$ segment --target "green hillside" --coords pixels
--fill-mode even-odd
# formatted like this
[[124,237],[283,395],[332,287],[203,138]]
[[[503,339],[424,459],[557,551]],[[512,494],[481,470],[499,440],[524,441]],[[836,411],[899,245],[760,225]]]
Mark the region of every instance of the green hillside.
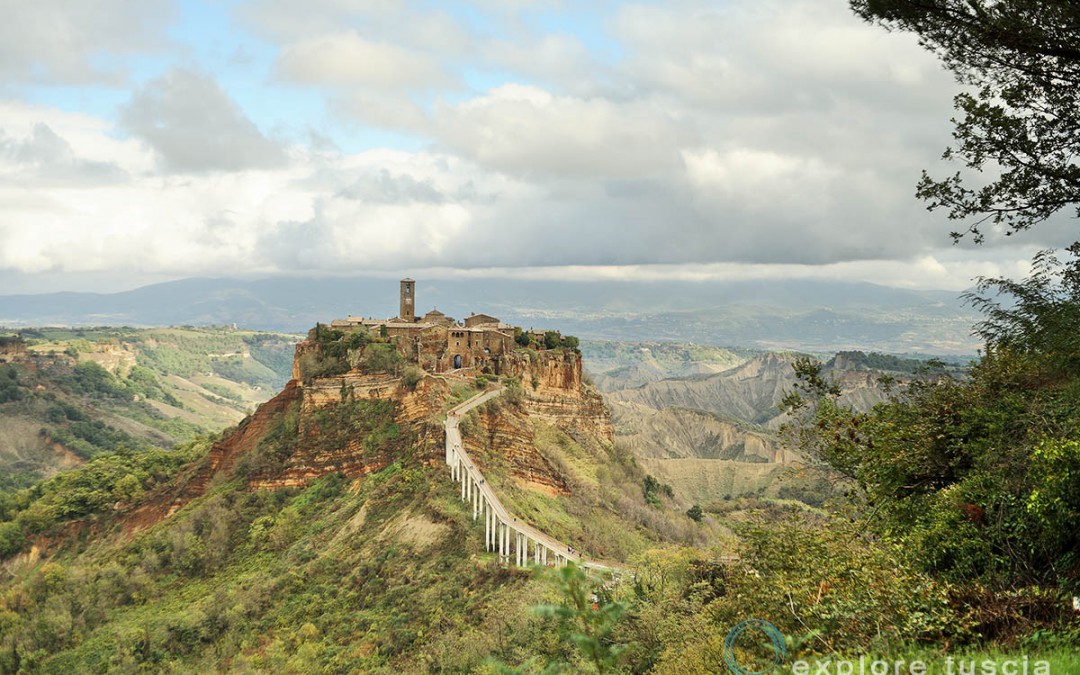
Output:
[[155,329],[104,328],[72,329],[27,329],[6,334],[0,347],[0,486],[23,486],[122,445],[130,449],[167,448],[200,435],[214,433],[233,424],[278,390],[290,375],[295,336],[224,329],[187,327]]
[[[791,498],[740,497],[687,507],[677,490],[652,476],[619,443],[595,442],[608,418],[594,409],[588,384],[561,389],[528,377],[503,381],[511,393],[464,416],[461,435],[516,515],[584,547],[610,553],[625,571],[616,579],[509,566],[484,549],[484,532],[443,464],[441,425],[447,408],[471,396],[488,379],[400,378],[358,367],[343,375],[292,385],[217,443],[202,437],[169,451],[146,449],[97,454],[83,465],[25,489],[0,491],[0,557],[8,574],[0,583],[0,672],[567,673],[660,673],[678,675],[725,672],[727,637],[742,621],[759,618],[777,627],[785,656],[779,672],[796,672],[797,663],[926,662],[928,673],[1011,672],[1023,659],[1031,673],[1073,673],[1080,636],[1070,599],[1080,593],[1080,433],[1077,288],[1061,282],[1080,277],[1080,261],[1028,281],[1014,306],[996,307],[979,328],[990,349],[963,377],[932,366],[891,387],[872,408],[846,404],[832,366],[805,356],[786,360],[792,384],[781,398],[789,419],[788,436],[804,457]],[[105,401],[158,395],[149,382],[80,362],[49,381],[70,397],[93,389]],[[747,638],[726,655],[756,671],[781,648]],[[10,405],[44,393],[24,385],[19,363],[0,385]],[[883,366],[901,374],[914,364],[875,355],[846,354],[856,372]],[[559,371],[537,356],[537,375]],[[810,499],[815,484],[833,499]],[[355,399],[356,391],[377,391],[373,398]]]
[[[452,389],[431,376],[410,386],[401,379],[396,392],[430,392],[434,414],[405,422],[403,406],[386,399],[360,401],[348,396],[301,419],[297,405],[279,397],[280,413],[259,412],[218,445],[250,443],[231,473],[216,474],[203,493],[171,516],[144,528],[144,516],[164,509],[206,461],[212,442],[200,439],[171,450],[106,454],[30,488],[0,496],[0,554],[13,574],[0,583],[0,672],[280,672],[299,673],[504,672],[509,663],[529,671],[559,663],[564,672],[587,672],[594,662],[577,646],[584,633],[609,638],[590,608],[594,591],[613,629],[618,597],[630,602],[638,588],[629,574],[602,587],[571,572],[564,576],[508,568],[484,548],[483,531],[441,461],[440,412],[478,391],[470,384]],[[717,531],[714,524],[695,524],[667,497],[649,493],[650,483],[630,457],[600,443],[578,443],[566,434],[541,424],[539,442],[573,457],[552,478],[569,484],[588,476],[612,479],[551,501],[509,488],[508,472],[493,465],[493,477],[518,512],[590,549],[614,549],[624,561],[649,556],[652,548]],[[252,490],[248,479],[283,471],[294,456],[317,457],[347,453],[355,441],[356,459],[390,464],[352,479],[333,471],[302,485]],[[525,395],[484,408],[483,416],[522,431],[530,426]],[[577,598],[575,615],[563,612],[567,598]],[[573,522],[574,514],[589,514],[589,522]]]

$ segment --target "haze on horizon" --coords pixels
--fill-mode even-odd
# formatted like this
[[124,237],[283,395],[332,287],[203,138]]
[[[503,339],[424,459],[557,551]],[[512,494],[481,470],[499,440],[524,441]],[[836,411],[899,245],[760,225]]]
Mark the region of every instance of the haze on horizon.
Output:
[[1013,240],[991,234],[985,247],[951,246],[948,224],[912,196],[921,168],[957,169],[934,163],[949,140],[953,78],[913,38],[861,24],[842,0],[764,0],[636,2],[312,0],[301,5],[285,0],[43,1],[8,4],[0,39],[0,294],[76,290],[113,291],[183,277],[361,273],[578,279],[839,279],[918,288],[962,289],[978,275],[1023,276],[1034,250],[1070,241],[1064,220]]

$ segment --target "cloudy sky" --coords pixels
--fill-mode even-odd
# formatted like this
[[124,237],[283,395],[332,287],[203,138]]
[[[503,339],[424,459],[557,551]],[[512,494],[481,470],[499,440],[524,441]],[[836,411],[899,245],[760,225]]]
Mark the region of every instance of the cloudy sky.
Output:
[[124,289],[152,281],[195,276],[270,276],[278,274],[505,275],[550,278],[837,278],[925,288],[963,288],[978,274],[1021,274],[1033,249],[1068,240],[1063,225],[979,247],[952,247],[943,214],[929,214],[912,195],[920,170],[955,171],[936,162],[949,140],[953,80],[910,36],[890,34],[857,21],[842,0],[668,0],[657,2],[526,0],[420,1],[394,0],[0,0],[0,293]]

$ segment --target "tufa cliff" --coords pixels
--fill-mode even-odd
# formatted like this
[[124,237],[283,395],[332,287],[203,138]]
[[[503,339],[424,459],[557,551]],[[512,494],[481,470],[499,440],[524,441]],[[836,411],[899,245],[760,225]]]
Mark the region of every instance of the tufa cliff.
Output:
[[[297,344],[292,378],[282,391],[214,443],[208,453],[126,518],[128,530],[141,529],[168,517],[203,494],[217,481],[242,479],[250,490],[301,487],[327,474],[341,474],[354,481],[399,461],[430,465],[440,462],[443,454],[443,416],[447,409],[484,386],[489,378],[424,373],[413,364],[386,357],[386,344],[377,341],[351,348],[345,335],[340,345],[308,341]],[[516,392],[511,401],[478,409],[473,427],[464,436],[471,452],[507,467],[510,479],[518,486],[552,495],[569,495],[572,488],[560,469],[538,450],[534,439],[538,427],[558,429],[587,447],[610,447],[614,436],[611,421],[598,393],[583,382],[581,355],[569,349],[542,350],[520,349],[501,358],[502,379]]]

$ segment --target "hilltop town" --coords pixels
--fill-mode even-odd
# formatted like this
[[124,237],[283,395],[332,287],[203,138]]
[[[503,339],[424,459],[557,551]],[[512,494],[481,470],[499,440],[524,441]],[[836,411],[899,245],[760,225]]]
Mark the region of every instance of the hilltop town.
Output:
[[429,373],[444,373],[454,371],[470,371],[481,374],[502,375],[506,370],[505,358],[517,347],[535,347],[545,349],[564,347],[577,351],[578,339],[552,330],[523,329],[504,323],[497,318],[486,314],[472,314],[460,322],[434,308],[422,316],[415,313],[416,301],[415,279],[405,278],[400,281],[398,317],[383,319],[352,316],[331,321],[330,329],[346,333],[364,331],[390,339],[403,359],[416,364]]

